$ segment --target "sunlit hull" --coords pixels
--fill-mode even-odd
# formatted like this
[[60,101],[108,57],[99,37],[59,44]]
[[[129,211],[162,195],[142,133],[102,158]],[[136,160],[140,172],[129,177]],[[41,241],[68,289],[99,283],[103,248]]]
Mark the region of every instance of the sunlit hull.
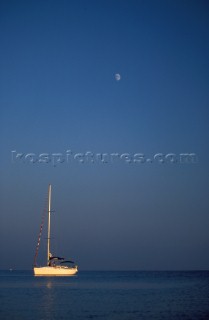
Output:
[[57,266],[46,266],[44,267],[34,267],[34,275],[37,276],[70,276],[75,275],[78,271],[77,265],[76,267],[69,268],[71,267]]

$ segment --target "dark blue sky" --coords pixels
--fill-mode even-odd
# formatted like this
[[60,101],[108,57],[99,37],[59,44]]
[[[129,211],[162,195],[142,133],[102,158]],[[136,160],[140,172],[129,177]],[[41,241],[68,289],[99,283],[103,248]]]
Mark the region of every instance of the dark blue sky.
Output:
[[[208,169],[209,153],[208,149],[209,131],[208,121],[209,115],[209,5],[207,1],[142,1],[138,0],[62,1],[1,1],[0,6],[0,84],[1,178],[0,187],[1,213],[0,229],[1,257],[0,268],[31,268],[48,184],[52,183],[53,208],[56,212],[52,218],[52,230],[55,236],[54,249],[59,254],[74,258],[82,269],[207,269],[209,265],[209,192]],[[15,159],[12,163],[11,153],[33,153],[38,158],[41,153],[61,153],[65,156],[68,149],[74,154],[90,152],[95,153],[143,154],[151,160],[156,153],[169,154],[196,153],[198,162],[187,164],[183,163],[135,162],[127,163],[124,158],[104,163],[100,161],[79,163],[76,159],[53,166],[52,163],[30,163]],[[121,74],[121,80],[115,81],[115,73]],[[42,247],[46,246],[43,238]]]

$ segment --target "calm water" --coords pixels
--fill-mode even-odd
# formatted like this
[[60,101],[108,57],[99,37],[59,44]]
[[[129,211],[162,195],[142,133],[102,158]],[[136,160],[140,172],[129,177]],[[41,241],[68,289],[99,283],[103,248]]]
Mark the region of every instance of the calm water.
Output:
[[37,319],[41,320],[68,319],[72,320],[87,319],[101,319],[126,320],[130,319],[157,320],[182,320],[180,319],[189,320],[197,319],[199,320],[209,320],[209,272],[205,271],[187,272],[89,272],[80,272],[76,277],[64,277],[60,278],[48,277],[34,277],[30,271],[0,271],[0,320],[23,320],[28,319],[33,320]]

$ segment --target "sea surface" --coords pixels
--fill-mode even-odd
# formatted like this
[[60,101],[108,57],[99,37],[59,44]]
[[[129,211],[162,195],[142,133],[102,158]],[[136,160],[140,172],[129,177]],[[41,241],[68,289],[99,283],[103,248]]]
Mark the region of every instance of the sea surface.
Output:
[[113,271],[80,271],[77,276],[69,277],[34,277],[31,271],[0,271],[0,319],[3,320],[60,320],[64,319],[75,320],[83,319],[140,320],[198,320],[209,320],[209,271],[204,271],[186,272],[160,271],[156,272],[152,271],[148,271],[144,272],[140,271]]

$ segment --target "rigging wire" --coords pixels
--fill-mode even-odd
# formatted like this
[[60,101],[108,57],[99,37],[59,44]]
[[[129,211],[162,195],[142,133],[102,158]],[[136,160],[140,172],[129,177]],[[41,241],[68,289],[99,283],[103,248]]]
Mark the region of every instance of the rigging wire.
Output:
[[36,262],[38,254],[39,248],[40,245],[42,232],[45,218],[47,210],[48,195],[45,200],[45,203],[43,211],[42,216],[41,222],[40,229],[38,237],[37,246],[36,244],[36,249],[34,257],[34,266],[38,265],[37,264]]

